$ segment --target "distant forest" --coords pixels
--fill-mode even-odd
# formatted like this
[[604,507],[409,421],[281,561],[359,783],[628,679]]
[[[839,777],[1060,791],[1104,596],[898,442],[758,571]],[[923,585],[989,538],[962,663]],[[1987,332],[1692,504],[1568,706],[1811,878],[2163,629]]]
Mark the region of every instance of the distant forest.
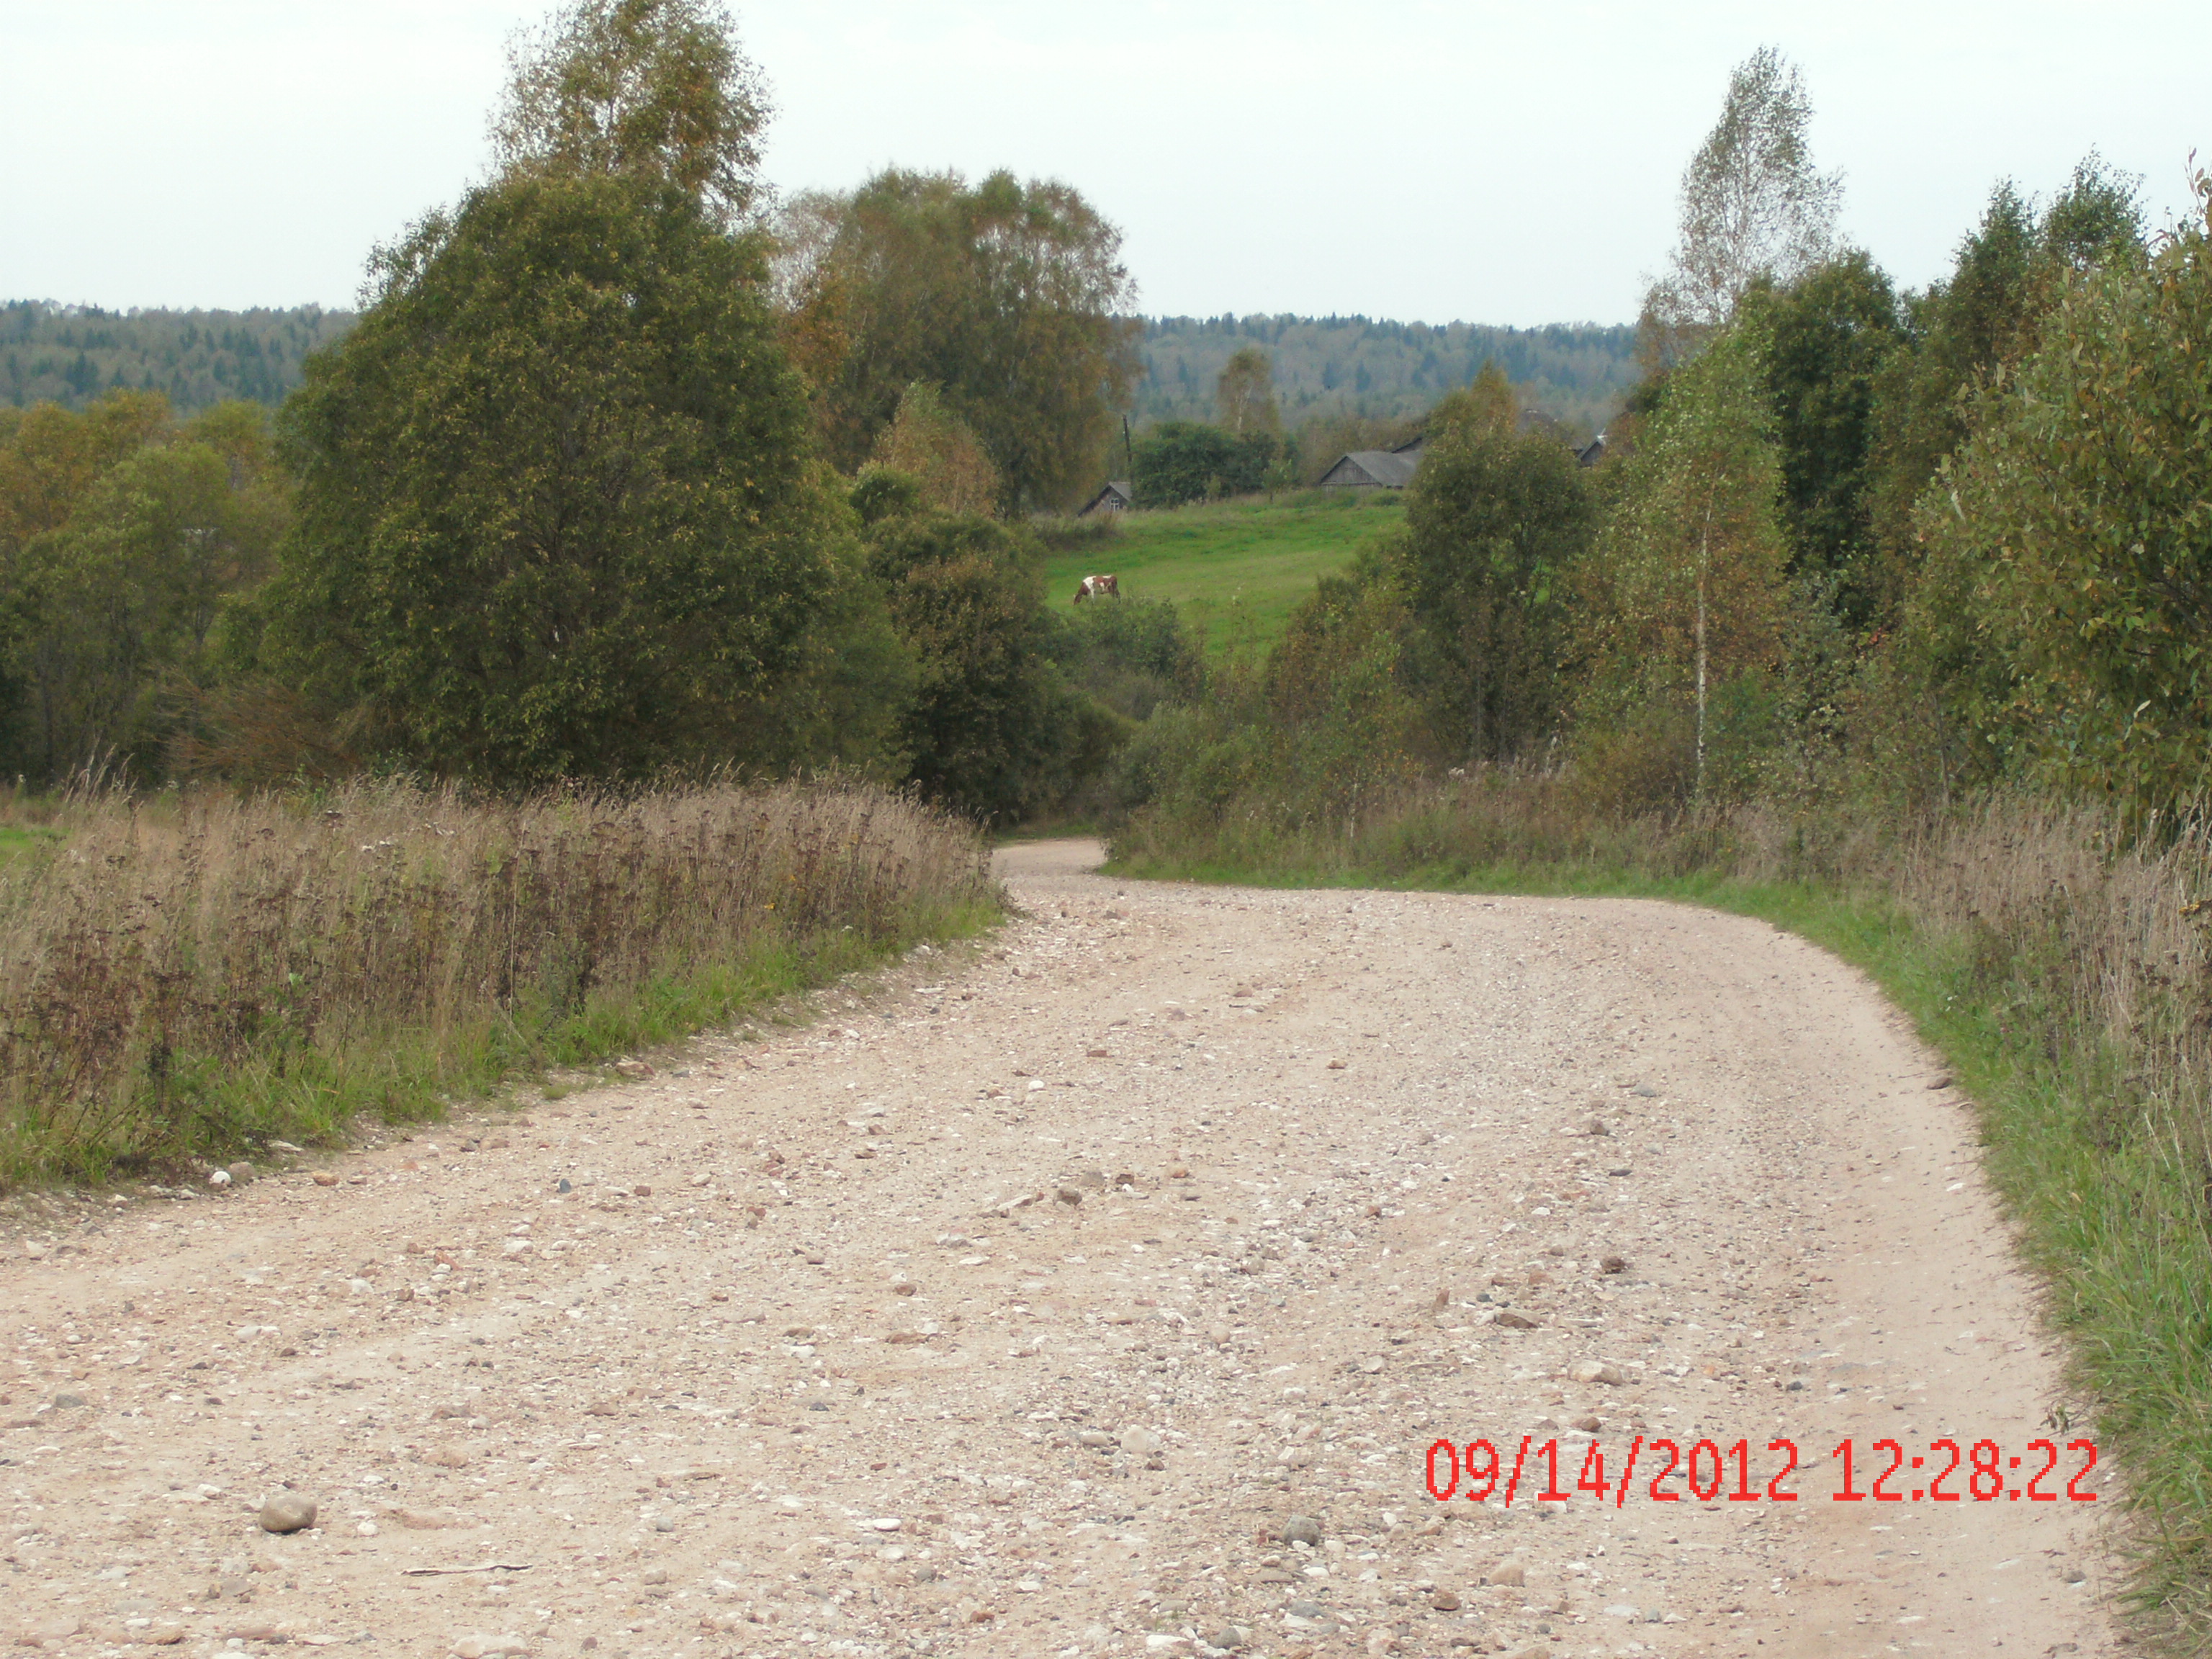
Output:
[[1135,416],[1140,421],[1211,420],[1215,380],[1232,352],[1255,344],[1268,355],[1285,424],[1295,428],[1313,418],[1349,414],[1386,422],[1420,414],[1446,392],[1471,382],[1486,361],[1495,362],[1514,385],[1523,406],[1544,412],[1578,434],[1595,434],[1621,405],[1638,377],[1632,325],[1558,325],[1525,329],[1454,323],[1435,325],[1348,317],[1257,316],[1146,319],[1141,349],[1147,374],[1136,391]]
[[[1133,416],[1139,422],[1212,419],[1215,378],[1238,347],[1255,343],[1268,353],[1285,426],[1339,414],[1388,421],[1419,414],[1494,360],[1516,387],[1522,402],[1580,433],[1595,432],[1616,411],[1636,378],[1632,327],[1559,325],[1528,330],[1454,323],[1440,326],[1345,317],[1258,316],[1146,319],[1141,349],[1147,375],[1137,389]],[[237,311],[109,310],[19,300],[0,305],[0,405],[27,406],[48,400],[75,410],[114,386],[163,392],[180,416],[234,398],[277,404],[300,380],[304,356],[337,338],[354,323],[354,313],[313,307]]]
[[355,321],[354,313],[313,307],[237,311],[109,310],[17,300],[0,305],[0,404],[23,407],[50,401],[76,410],[110,389],[123,388],[161,392],[181,416],[232,398],[276,404],[300,382],[304,357],[342,336]]

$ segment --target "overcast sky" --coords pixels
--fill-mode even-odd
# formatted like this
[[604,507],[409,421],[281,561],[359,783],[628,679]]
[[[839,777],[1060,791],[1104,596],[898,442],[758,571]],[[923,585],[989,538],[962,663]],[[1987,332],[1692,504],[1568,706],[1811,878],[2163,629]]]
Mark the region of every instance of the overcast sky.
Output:
[[[1077,6],[992,0],[815,0],[737,10],[743,41],[775,90],[766,172],[779,189],[849,185],[884,163],[1063,177],[1119,224],[1146,313],[1288,312],[1516,324],[1632,320],[1644,279],[1667,255],[1681,167],[1717,115],[1730,67],[1763,43],[1780,46],[1808,78],[1819,163],[1846,173],[1844,229],[1907,285],[1939,276],[1999,177],[2047,194],[2090,148],[2142,177],[2155,223],[2183,210],[2191,149],[2212,162],[2212,4],[2120,0],[1794,7],[1703,0],[1655,4],[1199,0]],[[368,249],[483,175],[507,37],[542,8],[483,0],[0,0],[0,295],[120,307],[352,304]]]

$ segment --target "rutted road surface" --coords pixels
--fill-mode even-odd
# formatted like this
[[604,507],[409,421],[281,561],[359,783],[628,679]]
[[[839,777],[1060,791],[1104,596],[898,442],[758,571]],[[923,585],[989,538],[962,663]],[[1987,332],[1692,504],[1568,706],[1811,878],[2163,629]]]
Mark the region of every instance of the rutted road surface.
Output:
[[[1912,1498],[1947,1458],[1939,1439],[2027,1461],[1984,1479],[2019,1491],[2042,1462],[2030,1441],[2068,1439],[2051,1347],[1979,1174],[1969,1114],[1857,975],[1763,924],[1650,903],[1242,890],[1118,883],[1082,872],[1096,849],[1054,842],[1000,857],[1024,919],[974,951],[921,952],[871,985],[815,998],[813,1024],[700,1041],[659,1072],[192,1200],[18,1205],[0,1291],[14,1373],[1,1407],[0,1473],[11,1507],[1,1630],[62,1652],[258,1650],[278,1638],[388,1654],[2099,1655],[2112,1650],[2096,1543],[2105,1505]],[[1532,1447],[1511,1506],[1425,1490],[1424,1454],[1438,1439]],[[1905,1501],[1835,1503],[1839,1442],[1854,1441],[1860,1489],[1887,1467],[1885,1438],[1934,1468],[1892,1480]],[[1713,1501],[1650,1478],[1708,1439],[1728,1460]],[[288,1485],[321,1514],[316,1529],[276,1534],[258,1524],[262,1500]],[[1546,1441],[1567,1502],[1543,1504]],[[2063,1455],[2044,1490],[2062,1492],[2083,1458]],[[1766,1496],[1793,1440],[1802,1467]]]

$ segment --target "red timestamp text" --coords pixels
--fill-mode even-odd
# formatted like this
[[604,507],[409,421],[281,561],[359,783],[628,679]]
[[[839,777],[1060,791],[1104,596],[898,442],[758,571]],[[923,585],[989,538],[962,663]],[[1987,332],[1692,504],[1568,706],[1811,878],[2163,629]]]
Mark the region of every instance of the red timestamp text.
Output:
[[[1790,1484],[1804,1465],[1799,1447],[1787,1437],[1770,1440],[1759,1455],[1747,1438],[1728,1443],[1705,1437],[1689,1443],[1638,1435],[1624,1452],[1616,1443],[1611,1462],[1601,1442],[1563,1449],[1559,1440],[1523,1436],[1510,1456],[1486,1437],[1462,1445],[1440,1438],[1427,1449],[1424,1482],[1436,1501],[1514,1502],[1563,1503],[1586,1497],[1621,1508],[1632,1493],[1654,1502],[1796,1502],[1802,1495]],[[1873,1442],[1864,1460],[1853,1439],[1841,1441],[1827,1454],[1841,1484],[1826,1496],[1833,1502],[2096,1502],[2098,1494],[2081,1486],[2098,1462],[2097,1447],[2090,1439],[2029,1441],[2022,1455],[2008,1455],[1993,1438],[1966,1443],[1947,1437],[1933,1440],[1923,1455],[1887,1437]],[[2068,1454],[2081,1455],[2078,1467],[2061,1467]]]

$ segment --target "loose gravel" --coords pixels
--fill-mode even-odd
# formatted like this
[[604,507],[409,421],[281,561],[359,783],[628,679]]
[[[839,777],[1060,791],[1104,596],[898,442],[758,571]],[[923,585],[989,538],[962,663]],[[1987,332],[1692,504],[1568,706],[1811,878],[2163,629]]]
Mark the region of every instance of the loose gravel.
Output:
[[[166,1646],[196,1654],[359,1643],[386,1655],[1859,1655],[2110,1651],[2100,1504],[1832,1502],[1850,1437],[1863,1489],[1887,1462],[1874,1442],[1995,1441],[2008,1455],[2082,1406],[2063,1397],[2053,1345],[1982,1179],[1972,1115],[1899,1019],[1856,973],[1762,923],[1645,902],[1141,886],[1088,874],[1095,845],[1029,845],[1000,858],[1023,917],[980,948],[916,951],[896,969],[811,1000],[805,1023],[731,1031],[520,1115],[482,1113],[319,1166],[281,1150],[190,1194],[21,1200],[0,1267],[13,1375],[0,1385],[0,1474],[12,1507],[2,1632],[68,1654]],[[1616,1487],[1632,1443],[1749,1442],[1753,1501],[1572,1490],[1595,1446]],[[1533,1460],[1511,1506],[1430,1494],[1430,1448],[1557,1443],[1563,1504]],[[1794,1504],[1765,1497],[1792,1438]]]

